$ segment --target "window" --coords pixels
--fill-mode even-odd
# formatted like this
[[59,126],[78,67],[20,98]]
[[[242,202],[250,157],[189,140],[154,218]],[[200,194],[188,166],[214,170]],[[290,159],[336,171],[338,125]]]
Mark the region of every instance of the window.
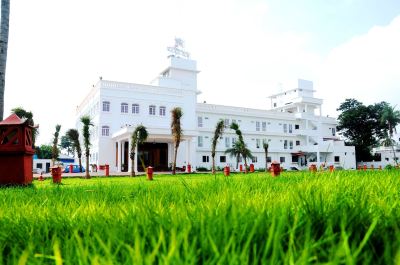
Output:
[[252,159],[252,163],[257,163],[257,157],[255,155]]
[[232,142],[231,140],[232,144],[232,148],[233,147],[236,141],[236,138],[232,137]]
[[154,105],[150,105],[149,108],[149,115],[155,115],[156,107]]
[[229,126],[229,119],[224,119],[224,124],[225,128],[228,128]]
[[256,121],[256,131],[260,131],[260,122],[258,121]]
[[198,127],[203,127],[203,118],[202,117],[198,117]]
[[160,106],[159,109],[159,115],[161,116],[165,116],[166,114],[166,107],[162,106]]
[[298,130],[299,129],[299,125],[297,124],[295,124],[295,130]]
[[110,110],[110,102],[108,101],[103,101],[103,111],[105,112],[109,112]]
[[132,104],[132,113],[135,114],[139,114],[139,105],[137,104]]
[[230,147],[230,138],[229,137],[225,137],[225,147],[228,148]]
[[220,161],[221,163],[225,163],[226,161],[226,156],[220,156]]
[[300,158],[296,155],[292,155],[292,161],[293,163],[297,163],[298,162],[298,158]]
[[293,127],[292,124],[289,124],[289,133],[290,133],[294,132],[292,131]]
[[340,162],[340,156],[334,156],[334,162]]
[[273,103],[273,107],[277,107],[277,103]]
[[336,132],[336,128],[332,128],[332,136],[335,136]]
[[280,157],[280,163],[285,163],[285,157]]
[[283,124],[283,129],[284,133],[287,133],[287,124]]
[[42,163],[37,163],[36,168],[38,168],[42,169]]
[[260,141],[260,139],[256,139],[256,148],[260,148],[261,139]]
[[121,113],[128,113],[128,104],[126,103],[121,103]]
[[270,159],[272,158],[268,156],[267,158],[267,162],[271,163],[269,162],[273,161]]
[[209,161],[209,156],[202,156],[202,162],[204,163],[208,163]]
[[198,136],[198,147],[203,147],[203,137],[202,136]]
[[242,161],[242,156],[239,156],[238,161],[239,162],[241,163]]
[[288,147],[288,140],[284,140],[284,149],[287,149]]
[[108,126],[102,126],[102,136],[109,136],[109,131],[110,127]]
[[291,141],[293,140],[289,141],[289,148],[292,149],[293,149],[293,141]]
[[262,131],[266,131],[266,122],[262,122]]
[[232,119],[232,123],[237,123],[236,119]]
[[298,140],[296,140],[296,146],[300,146],[300,141]]

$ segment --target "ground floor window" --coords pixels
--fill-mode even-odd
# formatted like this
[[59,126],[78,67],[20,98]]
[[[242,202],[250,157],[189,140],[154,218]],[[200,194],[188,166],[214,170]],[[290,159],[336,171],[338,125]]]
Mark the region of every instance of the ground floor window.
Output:
[[292,155],[292,161],[293,163],[297,163],[299,159],[300,158],[296,155]]
[[285,161],[285,157],[280,157],[280,163],[284,163]]
[[252,159],[252,163],[257,163],[257,157],[255,155]]
[[202,162],[204,163],[208,163],[209,161],[209,156],[202,156]]
[[36,168],[38,168],[42,169],[42,163],[37,163]]
[[267,162],[271,162],[271,157],[268,156],[267,158]]
[[220,161],[221,163],[225,163],[226,161],[226,156],[220,156]]
[[340,156],[334,156],[334,162],[340,162]]

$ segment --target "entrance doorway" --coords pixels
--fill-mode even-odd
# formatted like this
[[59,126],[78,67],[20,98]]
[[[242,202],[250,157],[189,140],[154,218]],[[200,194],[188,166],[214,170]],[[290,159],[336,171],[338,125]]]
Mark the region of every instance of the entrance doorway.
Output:
[[154,171],[168,171],[168,143],[145,143],[138,146],[138,155],[137,159],[138,171],[144,171],[142,161],[146,167],[151,166],[154,168]]

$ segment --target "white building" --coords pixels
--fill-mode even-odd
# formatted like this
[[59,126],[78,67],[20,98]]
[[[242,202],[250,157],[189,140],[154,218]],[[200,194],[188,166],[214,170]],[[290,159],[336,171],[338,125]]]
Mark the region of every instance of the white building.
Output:
[[[268,97],[270,108],[266,110],[197,103],[197,96],[200,92],[197,88],[197,76],[199,72],[196,66],[196,61],[176,56],[169,56],[167,66],[150,85],[101,80],[94,86],[77,109],[77,127],[81,132],[81,125],[79,119],[82,115],[90,115],[94,125],[91,132],[91,164],[109,164],[111,171],[128,171],[130,167],[129,150],[131,134],[137,125],[142,124],[147,128],[149,135],[147,142],[138,148],[146,166],[151,165],[158,171],[168,170],[173,160],[173,143],[170,126],[170,110],[175,107],[181,107],[184,113],[182,123],[184,136],[178,151],[177,166],[182,167],[191,164],[192,168],[201,167],[211,168],[211,142],[216,123],[223,118],[227,127],[233,122],[238,123],[248,146],[255,158],[248,162],[254,164],[256,168],[265,168],[265,159],[263,141],[269,142],[269,159],[280,161],[284,168],[306,168],[310,163],[340,166],[344,168],[356,168],[354,147],[344,146],[344,142],[336,136],[336,119],[321,116],[322,99],[314,98],[313,82],[299,79],[297,87]],[[227,128],[217,147],[216,166],[236,166],[236,160],[223,152],[232,145],[236,139],[235,132]],[[134,161],[134,168],[141,170],[141,162]]]

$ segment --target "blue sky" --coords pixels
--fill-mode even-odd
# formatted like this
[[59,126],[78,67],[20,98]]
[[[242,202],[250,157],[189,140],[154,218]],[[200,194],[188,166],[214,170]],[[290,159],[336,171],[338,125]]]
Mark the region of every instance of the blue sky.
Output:
[[62,131],[75,126],[75,110],[100,75],[107,80],[142,83],[148,83],[165,67],[166,47],[172,45],[175,36],[184,38],[187,49],[198,63],[199,70],[198,85],[202,93],[198,98],[199,102],[258,108],[262,109],[267,107],[267,96],[277,91],[280,83],[285,88],[292,89],[297,78],[313,80],[317,96],[324,99],[323,115],[337,116],[336,109],[346,98],[353,97],[367,104],[384,100],[396,105],[400,96],[400,51],[400,0],[344,0],[340,1],[294,0],[245,1],[241,0],[112,0],[38,0],[34,1],[20,0],[11,2],[10,34],[5,97],[5,115],[14,107],[21,106],[33,112],[36,121],[40,126],[39,143],[50,143],[55,124],[62,123]]

